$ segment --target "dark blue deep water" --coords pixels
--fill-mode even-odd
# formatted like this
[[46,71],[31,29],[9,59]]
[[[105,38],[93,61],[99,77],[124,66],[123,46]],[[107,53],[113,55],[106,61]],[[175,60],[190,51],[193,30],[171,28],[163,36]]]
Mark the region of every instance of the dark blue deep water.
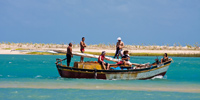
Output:
[[[173,62],[170,66],[166,75],[162,78],[157,78],[149,80],[108,80],[86,79],[73,79],[61,78],[58,73],[55,64],[56,58],[65,58],[65,55],[0,55],[0,100],[5,100],[9,99],[16,100],[35,100],[35,99],[39,100],[43,99],[53,100],[57,99],[58,100],[62,99],[71,100],[89,99],[90,100],[100,100],[104,99],[113,100],[128,100],[137,99],[142,100],[146,99],[153,100],[157,99],[172,100],[200,100],[200,58],[190,57],[172,57]],[[138,63],[152,63],[156,57],[139,57],[131,57],[131,62]],[[74,61],[79,61],[81,57],[74,56],[72,60],[71,67]],[[89,60],[96,61],[97,59],[86,58],[83,60],[87,61]]]

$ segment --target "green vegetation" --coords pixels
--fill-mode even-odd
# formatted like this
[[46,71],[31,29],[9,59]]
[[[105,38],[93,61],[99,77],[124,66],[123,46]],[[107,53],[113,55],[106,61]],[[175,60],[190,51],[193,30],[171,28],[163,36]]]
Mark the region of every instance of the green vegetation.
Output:
[[11,48],[2,48],[5,50],[11,50]]
[[[149,45],[149,44],[147,45],[143,43],[142,43],[138,45],[134,44],[130,45],[125,45],[125,49],[130,50],[200,50],[200,44],[197,42],[192,45],[191,44],[187,44],[184,46],[183,46],[179,43],[174,43],[173,46],[170,46],[170,44],[162,44],[162,46],[161,46],[154,44]],[[32,49],[45,48],[67,48],[68,45],[63,43],[59,44],[47,43],[48,44],[42,43],[31,43],[33,42],[27,43],[17,43],[2,41],[0,44],[3,46],[8,45],[6,46],[10,46],[7,48],[11,48],[13,49],[17,47],[18,48],[27,48],[27,47]],[[107,44],[107,45],[103,43],[98,43],[100,44],[89,44],[88,43],[87,48],[96,49],[96,48],[99,49],[115,49],[115,44],[110,44],[112,43]],[[78,44],[74,43],[73,44],[73,48],[77,48],[80,47],[79,42]]]
[[20,48],[18,48],[16,49],[14,50],[28,50],[30,49]]
[[[170,46],[170,44],[164,44],[163,42],[162,46],[159,46],[155,44],[147,44],[141,43],[138,45],[134,44],[130,45],[125,45],[124,49],[122,50],[153,50],[151,51],[158,50],[163,50],[167,51],[174,50],[180,50],[184,52],[184,50],[194,51],[200,51],[200,44],[197,42],[193,44],[185,44],[185,46],[184,46],[179,43],[174,43],[174,44]],[[1,42],[0,43],[0,49],[9,50],[27,50],[31,49],[40,51],[41,50],[55,50],[55,47],[58,51],[60,49],[64,50],[64,48],[67,48],[68,44],[63,43],[59,44],[47,43],[49,44],[41,43],[31,43],[33,42],[27,43],[16,43],[3,41]],[[95,50],[99,49],[106,50],[115,50],[115,44],[110,43],[108,44],[100,43],[98,44],[88,44],[86,49],[91,49]],[[181,54],[179,53],[181,52],[177,51],[178,54],[168,54],[169,56],[186,57],[200,57],[200,53],[196,52],[199,54],[189,54],[188,51],[187,52],[187,54]],[[130,53],[131,56],[161,56],[164,54],[156,53]],[[41,52],[32,52],[27,54],[45,55],[66,55],[64,54],[54,54],[46,52],[47,53]],[[77,44],[73,42],[73,49],[78,49],[80,48],[80,44],[78,42]],[[86,52],[84,53],[99,55],[102,53],[100,52]],[[111,53],[108,53],[106,54],[113,57],[115,52]]]
[[[130,56],[162,56],[165,54],[161,53],[129,53]],[[179,57],[200,57],[200,54],[168,54],[168,56]],[[84,52],[90,54],[98,55],[102,54],[99,52]],[[107,56],[114,56],[115,53],[106,53]]]
[[[128,54],[131,56],[163,56],[163,53],[132,53]],[[200,57],[200,54],[168,54],[168,56],[175,57]],[[46,52],[30,52],[26,54],[39,55],[65,55],[65,53],[55,53],[57,54]],[[100,52],[84,52],[88,54],[99,55],[102,53]],[[115,53],[106,53],[107,56],[114,56]]]

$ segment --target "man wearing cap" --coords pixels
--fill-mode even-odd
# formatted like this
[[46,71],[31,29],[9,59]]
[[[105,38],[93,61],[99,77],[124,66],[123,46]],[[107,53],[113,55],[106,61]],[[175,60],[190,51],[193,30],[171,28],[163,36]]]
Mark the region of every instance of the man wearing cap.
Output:
[[117,38],[118,42],[116,44],[116,52],[114,58],[117,56],[117,59],[119,59],[119,53],[122,58],[123,53],[122,55],[122,48],[124,47],[124,43],[121,41],[121,37],[119,37]]
[[[98,63],[103,66],[103,67],[105,70],[109,70],[109,66],[111,65],[105,62],[104,61],[106,52],[104,51],[102,51],[102,52],[98,59]],[[107,65],[107,69],[106,67]],[[105,67],[105,65],[106,65],[106,66]]]

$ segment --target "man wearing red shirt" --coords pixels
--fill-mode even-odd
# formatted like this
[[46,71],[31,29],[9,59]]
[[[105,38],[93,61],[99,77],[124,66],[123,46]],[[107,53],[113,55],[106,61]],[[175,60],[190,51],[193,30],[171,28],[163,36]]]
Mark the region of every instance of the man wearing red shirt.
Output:
[[[105,51],[102,51],[102,53],[99,57],[98,59],[98,63],[102,65],[105,70],[109,70],[109,67],[111,65],[105,62],[104,61],[106,52],[105,54]],[[106,67],[107,65],[107,69]],[[106,65],[106,66],[105,67],[105,65]]]

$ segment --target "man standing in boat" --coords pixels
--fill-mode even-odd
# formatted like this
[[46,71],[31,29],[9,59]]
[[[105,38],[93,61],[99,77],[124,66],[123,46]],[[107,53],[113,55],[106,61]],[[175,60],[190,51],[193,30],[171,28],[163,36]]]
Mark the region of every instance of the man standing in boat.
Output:
[[116,44],[116,52],[114,58],[117,56],[117,59],[119,59],[119,53],[122,58],[123,53],[122,55],[122,48],[124,47],[124,43],[121,41],[121,37],[119,37],[117,38],[118,42]]
[[[85,41],[85,37],[82,37],[82,41],[80,43],[80,49],[81,53],[84,53],[86,45],[84,41]],[[81,58],[80,62],[83,62],[84,57],[82,55]]]
[[71,61],[71,57],[73,57],[72,50],[72,43],[69,43],[69,46],[67,48],[67,55],[66,53],[67,61],[67,66],[69,66]]

